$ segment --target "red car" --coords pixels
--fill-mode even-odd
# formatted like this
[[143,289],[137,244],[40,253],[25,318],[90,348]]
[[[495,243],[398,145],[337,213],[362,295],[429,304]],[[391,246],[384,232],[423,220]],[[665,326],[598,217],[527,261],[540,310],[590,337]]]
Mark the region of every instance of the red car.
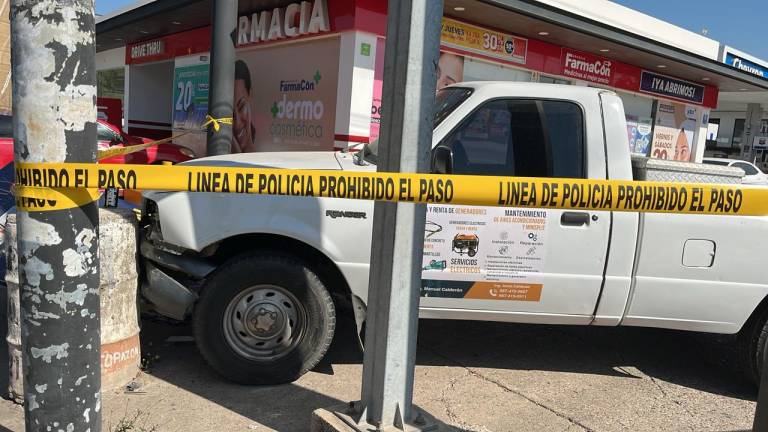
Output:
[[[163,143],[131,154],[116,156],[101,160],[100,163],[113,164],[159,164],[165,162],[170,162],[174,164],[186,161],[196,157],[192,150],[182,146],[169,143]],[[99,150],[143,144],[154,141],[151,139],[129,135],[117,127],[102,120],[97,120],[97,137]],[[3,167],[13,160],[12,120],[11,116],[0,115],[0,167]]]
[[[125,155],[115,156],[101,160],[100,163],[111,164],[159,164],[164,162],[179,163],[195,158],[195,154],[189,148],[169,143],[165,143]],[[14,205],[13,198],[10,193],[10,188],[14,180],[13,163],[14,156],[13,145],[12,116],[0,115],[0,214],[5,213],[10,207]],[[117,146],[124,147],[146,143],[152,141],[151,139],[133,136],[127,134],[119,128],[102,120],[97,120],[97,137],[99,150],[113,148]]]
[[[111,164],[159,164],[165,162],[170,162],[174,164],[186,161],[195,158],[193,151],[185,147],[169,143],[162,143],[137,152],[124,155],[107,158],[99,161],[100,163]],[[115,146],[126,147],[147,143],[153,141],[152,139],[129,135],[116,126],[98,119],[98,146],[99,150],[114,148]]]

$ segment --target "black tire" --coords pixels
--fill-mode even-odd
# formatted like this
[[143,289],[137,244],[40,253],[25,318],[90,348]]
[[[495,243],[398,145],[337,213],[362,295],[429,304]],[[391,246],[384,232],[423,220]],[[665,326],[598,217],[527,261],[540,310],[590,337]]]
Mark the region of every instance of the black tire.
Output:
[[768,308],[764,308],[749,319],[742,330],[738,335],[737,342],[741,373],[755,386],[759,386],[764,359],[763,355],[768,337]]
[[470,257],[474,257],[476,254],[476,250],[475,250],[471,248],[468,251],[468,256]]
[[[297,258],[282,253],[265,251],[242,255],[232,259],[222,266],[206,281],[192,318],[194,334],[199,351],[210,366],[220,375],[237,383],[253,385],[271,385],[292,382],[316,366],[326,353],[334,335],[336,323],[335,307],[329,293],[315,271]],[[251,307],[243,298],[243,293],[261,286],[278,286],[283,293],[298,302],[295,312],[303,316],[297,320],[302,329],[294,330],[293,320],[290,325],[291,330],[298,333],[293,344],[278,358],[270,359],[240,354],[237,347],[246,338],[243,330],[251,333],[253,326],[235,332],[244,335],[235,342],[227,341],[227,333],[232,341],[232,333],[227,324],[240,317],[239,310],[232,314],[230,306],[246,304],[249,312],[243,314],[251,318],[241,320],[255,325],[254,312],[258,302],[268,300],[254,300]],[[285,316],[266,312],[273,319],[267,331],[273,328],[277,316]],[[255,316],[259,318],[265,315],[263,307]],[[288,318],[276,320],[288,326]],[[255,331],[262,330],[259,323]]]

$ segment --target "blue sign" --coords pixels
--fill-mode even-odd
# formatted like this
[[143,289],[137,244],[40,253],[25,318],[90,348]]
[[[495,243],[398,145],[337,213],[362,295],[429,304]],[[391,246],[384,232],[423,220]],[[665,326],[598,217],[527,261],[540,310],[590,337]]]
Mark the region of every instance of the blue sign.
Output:
[[678,79],[642,70],[640,87],[640,91],[668,98],[699,104],[703,103],[704,97],[705,86],[696,84]]
[[754,75],[758,76],[762,78],[768,78],[768,68],[767,68],[756,63],[733,54],[734,53],[726,52],[725,63],[738,69]]

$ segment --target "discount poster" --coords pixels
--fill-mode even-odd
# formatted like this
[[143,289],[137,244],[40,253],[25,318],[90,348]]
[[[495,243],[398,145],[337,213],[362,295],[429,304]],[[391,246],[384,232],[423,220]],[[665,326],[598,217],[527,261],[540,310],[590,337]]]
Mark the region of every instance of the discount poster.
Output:
[[458,50],[463,53],[473,54],[483,57],[516,63],[525,63],[527,54],[528,40],[523,38],[481,27],[444,17],[442,21],[441,38],[441,45],[446,48]]
[[173,128],[180,130],[201,130],[204,123],[208,110],[209,88],[209,64],[200,64],[189,66],[177,67],[174,72],[174,87]]
[[659,101],[657,105],[656,118],[653,130],[653,136],[650,156],[654,158],[681,161],[690,161],[692,153],[699,108],[681,103]]
[[627,115],[627,128],[629,143],[629,148],[631,153],[647,156],[650,149],[653,128],[652,119],[648,117],[640,117]]

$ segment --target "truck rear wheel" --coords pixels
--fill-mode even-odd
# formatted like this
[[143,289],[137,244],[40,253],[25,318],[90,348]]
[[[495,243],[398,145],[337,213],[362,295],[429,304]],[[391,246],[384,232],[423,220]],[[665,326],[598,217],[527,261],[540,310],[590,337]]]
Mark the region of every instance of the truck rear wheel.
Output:
[[315,366],[324,356],[332,340],[336,324],[334,304],[327,289],[314,271],[296,258],[279,253],[260,252],[234,258],[219,268],[207,281],[193,313],[193,324],[196,342],[203,357],[216,372],[228,379],[241,384],[279,384],[294,381]]

